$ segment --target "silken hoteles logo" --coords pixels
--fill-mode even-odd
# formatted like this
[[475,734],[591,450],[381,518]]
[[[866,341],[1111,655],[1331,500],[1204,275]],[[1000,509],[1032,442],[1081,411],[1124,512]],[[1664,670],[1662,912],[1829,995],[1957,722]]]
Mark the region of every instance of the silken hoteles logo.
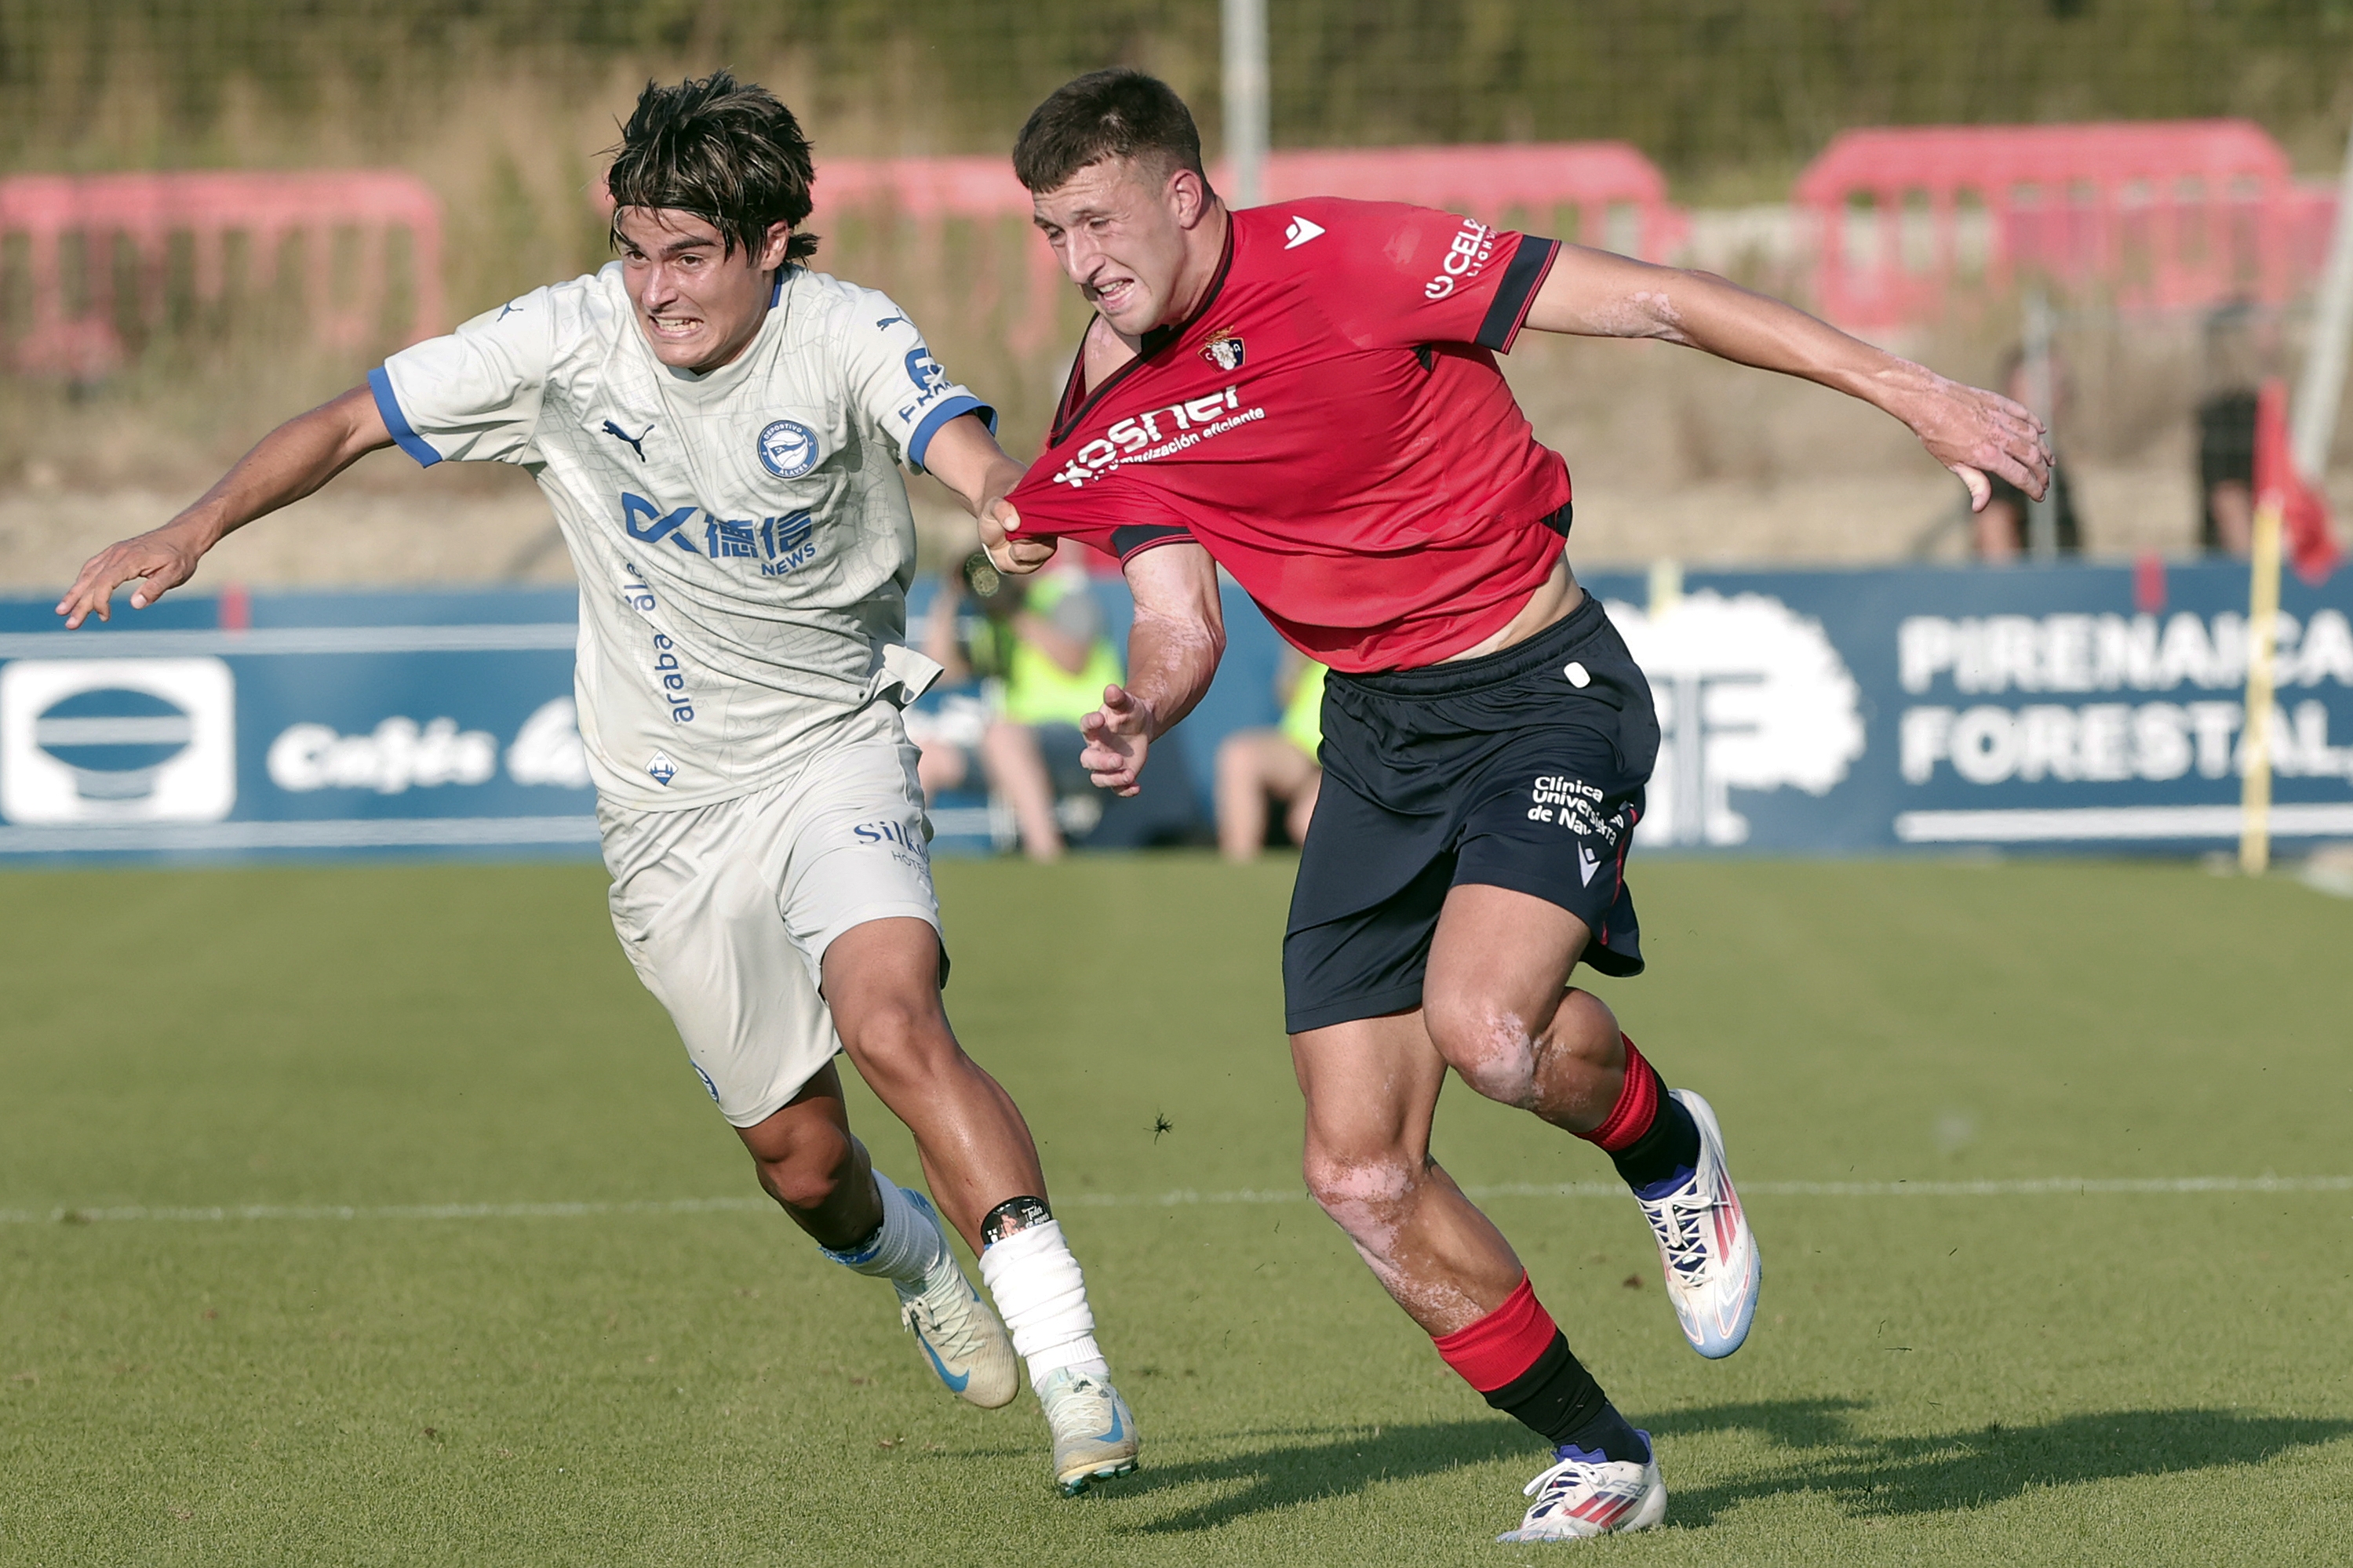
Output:
[[217,658],[121,659],[16,660],[0,667],[0,815],[17,824],[217,821],[227,816],[236,802],[235,688],[230,668]]
[[1749,593],[1729,597],[1704,591],[1684,596],[1655,617],[1629,604],[1610,604],[1609,612],[1652,688],[1662,740],[1638,837],[1643,843],[1731,845],[1746,841],[1750,824],[1731,805],[1731,789],[1767,791],[1791,786],[1819,797],[1843,781],[1866,745],[1858,685],[1819,620],[1799,615],[1778,599]]

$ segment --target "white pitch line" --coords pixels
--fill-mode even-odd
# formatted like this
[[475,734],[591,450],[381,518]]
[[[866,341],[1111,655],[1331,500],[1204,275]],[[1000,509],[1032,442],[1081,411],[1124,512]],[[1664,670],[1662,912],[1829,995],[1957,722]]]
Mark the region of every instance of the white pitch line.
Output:
[[[772,1205],[766,1198],[742,1196],[659,1201],[423,1205],[278,1205],[59,1207],[45,1211],[0,1210],[0,1224],[160,1222],[531,1219],[765,1211]],[[2353,1176],[2265,1177],[2070,1178],[1924,1182],[1753,1182],[1740,1184],[1747,1195],[1838,1197],[1991,1197],[2068,1195],[2333,1193],[2353,1191]],[[1303,1203],[1308,1195],[1302,1190],[1243,1190],[1207,1193],[1183,1189],[1154,1194],[1080,1194],[1059,1200],[1067,1207],[1166,1207]],[[1606,1182],[1552,1184],[1519,1184],[1466,1187],[1466,1194],[1477,1199],[1503,1197],[1622,1197],[1625,1187]]]

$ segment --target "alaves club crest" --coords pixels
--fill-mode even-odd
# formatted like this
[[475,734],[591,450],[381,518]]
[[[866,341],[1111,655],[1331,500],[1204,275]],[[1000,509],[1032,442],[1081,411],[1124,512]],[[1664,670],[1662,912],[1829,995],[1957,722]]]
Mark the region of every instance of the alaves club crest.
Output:
[[1215,331],[1199,351],[1202,357],[1225,372],[1238,371],[1245,362],[1246,352],[1243,339],[1232,328]]

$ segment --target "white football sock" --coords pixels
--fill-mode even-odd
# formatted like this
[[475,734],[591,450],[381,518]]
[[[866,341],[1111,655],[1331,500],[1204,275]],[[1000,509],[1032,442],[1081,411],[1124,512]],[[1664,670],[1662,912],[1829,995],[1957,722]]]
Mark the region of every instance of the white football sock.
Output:
[[895,1183],[876,1169],[873,1177],[882,1210],[883,1221],[873,1234],[849,1249],[821,1248],[827,1257],[859,1273],[910,1285],[921,1285],[946,1254],[938,1228]]
[[1082,1272],[1068,1247],[1058,1221],[1031,1226],[987,1247],[979,1259],[981,1270],[1017,1352],[1025,1358],[1033,1389],[1050,1373],[1066,1368],[1093,1376],[1108,1377],[1108,1366],[1093,1337],[1094,1321],[1086,1296]]

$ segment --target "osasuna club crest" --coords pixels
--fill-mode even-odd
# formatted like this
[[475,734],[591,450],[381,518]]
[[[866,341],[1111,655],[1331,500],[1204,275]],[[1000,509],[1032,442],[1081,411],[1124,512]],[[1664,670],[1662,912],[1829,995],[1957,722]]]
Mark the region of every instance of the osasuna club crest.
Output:
[[1230,372],[1239,370],[1245,362],[1246,352],[1243,339],[1230,328],[1215,332],[1199,351],[1202,356],[1223,371]]
[[796,420],[781,419],[765,426],[757,438],[757,452],[762,464],[777,478],[790,479],[804,476],[816,466],[819,451],[815,432]]

